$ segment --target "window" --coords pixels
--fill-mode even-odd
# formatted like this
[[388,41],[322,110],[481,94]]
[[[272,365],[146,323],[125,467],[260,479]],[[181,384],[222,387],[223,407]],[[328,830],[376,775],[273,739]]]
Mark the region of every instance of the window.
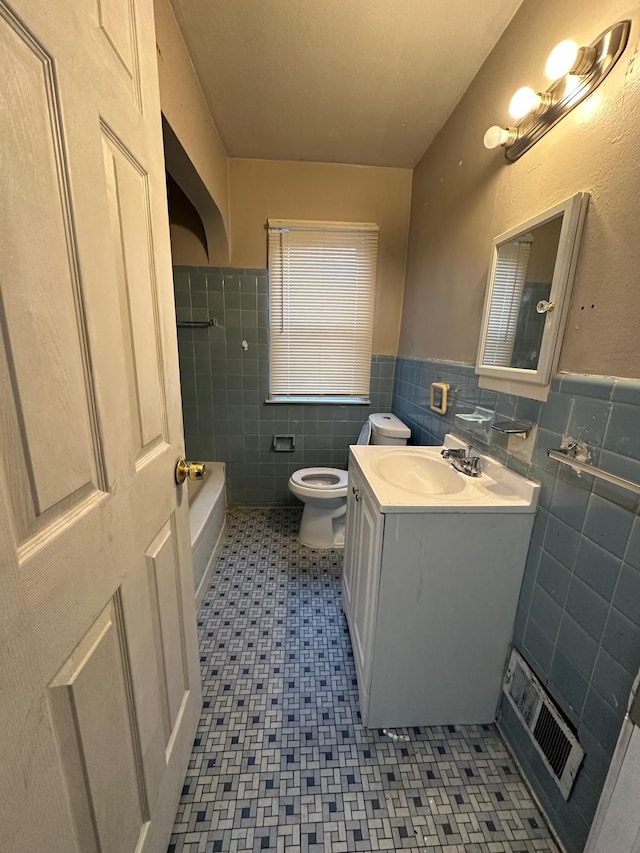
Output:
[[270,402],[300,402],[369,403],[370,366],[377,256],[378,226],[374,224],[269,220],[270,328]]

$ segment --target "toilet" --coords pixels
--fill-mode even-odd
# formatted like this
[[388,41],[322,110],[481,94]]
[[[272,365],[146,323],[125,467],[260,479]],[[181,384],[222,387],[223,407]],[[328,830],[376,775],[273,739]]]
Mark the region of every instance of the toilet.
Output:
[[[347,497],[348,472],[342,469],[323,467],[311,467],[297,470],[290,477],[288,485],[291,492],[304,503],[304,508],[298,538],[303,545],[318,549],[339,548],[344,546]],[[370,415],[361,430],[357,444],[362,445],[406,445],[410,435],[410,430],[401,420],[391,413],[375,413]]]

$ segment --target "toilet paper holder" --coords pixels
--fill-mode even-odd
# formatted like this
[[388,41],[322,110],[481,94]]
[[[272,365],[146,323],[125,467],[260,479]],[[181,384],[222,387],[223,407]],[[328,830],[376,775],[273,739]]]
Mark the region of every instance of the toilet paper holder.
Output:
[[295,435],[273,435],[272,450],[275,452],[291,452],[295,450]]

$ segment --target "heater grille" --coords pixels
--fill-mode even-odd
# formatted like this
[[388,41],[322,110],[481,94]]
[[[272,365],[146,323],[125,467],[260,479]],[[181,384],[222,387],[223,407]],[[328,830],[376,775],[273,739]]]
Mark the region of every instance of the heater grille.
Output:
[[568,798],[578,770],[584,756],[584,752],[575,735],[550,697],[518,652],[513,648],[504,680],[503,690],[526,728],[533,743],[559,788],[564,799]]

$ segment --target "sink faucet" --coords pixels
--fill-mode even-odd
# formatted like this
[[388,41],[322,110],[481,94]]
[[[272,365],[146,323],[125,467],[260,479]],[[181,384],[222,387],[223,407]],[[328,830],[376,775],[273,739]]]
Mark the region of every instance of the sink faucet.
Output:
[[449,459],[452,465],[455,469],[468,476],[477,477],[481,475],[480,457],[470,455],[471,451],[471,444],[468,449],[462,448],[445,448],[440,452],[444,459]]

